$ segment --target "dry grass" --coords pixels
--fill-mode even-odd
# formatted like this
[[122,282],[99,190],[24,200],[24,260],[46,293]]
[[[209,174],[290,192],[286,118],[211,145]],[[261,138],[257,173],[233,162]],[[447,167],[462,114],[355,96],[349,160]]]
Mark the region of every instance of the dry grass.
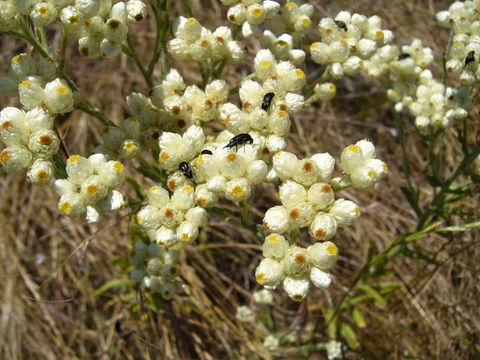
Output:
[[[21,179],[0,174],[0,274],[1,282],[0,357],[6,359],[252,359],[260,358],[323,359],[324,352],[304,356],[295,350],[305,343],[316,322],[323,323],[326,308],[336,305],[366,260],[369,251],[377,252],[415,223],[415,216],[398,189],[404,181],[399,143],[390,109],[379,83],[357,78],[339,82],[339,95],[332,104],[306,110],[300,117],[294,133],[289,136],[289,148],[301,156],[324,150],[338,155],[343,147],[363,137],[368,137],[378,146],[377,154],[389,164],[390,176],[373,192],[348,191],[345,196],[361,204],[363,215],[356,225],[339,233],[335,239],[342,257],[334,271],[334,284],[328,291],[315,290],[300,304],[292,303],[281,290],[275,294],[276,301],[270,312],[278,332],[295,332],[297,339],[272,356],[262,345],[262,328],[239,323],[234,317],[237,304],[250,304],[258,311],[264,311],[252,302],[251,293],[258,288],[252,275],[260,257],[260,247],[249,232],[229,226],[213,217],[202,233],[200,244],[187,249],[181,258],[181,273],[188,285],[188,292],[169,302],[146,303],[131,287],[114,288],[94,297],[93,292],[109,280],[127,278],[122,264],[129,251],[128,212],[109,218],[100,225],[89,226],[78,220],[57,216],[55,196],[50,188],[33,187]],[[390,263],[381,280],[400,282],[404,287],[389,296],[385,307],[369,302],[359,306],[366,316],[367,326],[356,330],[361,346],[344,354],[347,359],[415,358],[474,359],[480,333],[479,290],[477,275],[480,271],[479,234],[463,233],[447,239],[437,236],[429,236],[410,246],[409,250],[436,257],[442,264],[437,268],[423,260],[400,256]],[[329,17],[342,9],[383,16],[386,28],[394,30],[400,42],[407,42],[419,36],[440,55],[447,34],[434,24],[433,14],[447,6],[448,1],[315,1],[319,14]],[[68,71],[97,105],[117,123],[129,115],[123,98],[133,91],[146,91],[143,79],[125,56],[99,61],[80,60],[73,45],[69,50]],[[101,126],[93,119],[76,110],[59,126],[71,153],[89,154],[100,140]],[[410,149],[415,165],[414,177],[421,188],[428,189],[419,172],[427,162],[420,139],[413,138]],[[220,19],[221,9],[215,4],[205,12],[200,1],[192,1],[194,11],[211,29]],[[136,29],[135,41],[141,54],[147,52],[153,39],[151,20]],[[23,49],[21,44],[2,35],[0,56],[3,74],[11,56]],[[252,205],[255,219],[275,200],[269,187],[264,186]],[[448,163],[453,162],[457,153],[452,132],[448,137]],[[189,79],[198,79],[198,74],[190,68],[179,68]],[[321,326],[312,342],[326,341],[327,337]],[[238,75],[230,69],[228,78],[235,84]],[[478,109],[471,118],[478,119]],[[341,316],[348,322],[348,313]]]

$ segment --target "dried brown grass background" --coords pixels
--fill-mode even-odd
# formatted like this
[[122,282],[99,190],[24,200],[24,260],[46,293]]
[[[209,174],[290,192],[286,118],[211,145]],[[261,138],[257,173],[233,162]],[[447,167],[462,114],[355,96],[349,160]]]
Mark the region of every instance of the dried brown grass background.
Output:
[[[113,289],[95,297],[93,291],[112,279],[127,278],[120,265],[129,252],[128,212],[104,220],[100,225],[88,226],[80,220],[59,216],[56,210],[56,196],[49,187],[33,187],[24,180],[0,174],[0,359],[242,359],[273,358],[304,359],[295,350],[317,321],[323,322],[325,307],[336,305],[365,261],[369,248],[380,250],[415,223],[414,214],[402,196],[398,186],[404,183],[399,142],[390,109],[380,85],[374,81],[358,77],[338,82],[339,93],[334,103],[304,110],[288,139],[289,149],[303,156],[326,150],[338,156],[343,147],[364,137],[370,138],[377,146],[377,155],[388,163],[391,174],[372,192],[347,191],[346,196],[361,205],[363,216],[354,226],[339,232],[335,238],[341,257],[334,271],[334,283],[327,291],[313,290],[300,305],[290,301],[282,291],[276,292],[272,313],[279,331],[293,331],[299,335],[296,344],[288,344],[280,353],[270,354],[262,345],[262,338],[255,326],[239,323],[234,317],[238,304],[253,304],[251,293],[258,289],[253,277],[254,269],[260,258],[260,247],[250,233],[227,225],[213,217],[204,231],[205,241],[186,250],[181,257],[181,273],[188,284],[188,292],[152,311],[131,287]],[[477,359],[472,343],[479,343],[479,235],[471,232],[457,235],[448,240],[435,236],[426,237],[414,245],[414,249],[432,255],[436,253],[443,265],[436,271],[422,260],[398,257],[390,265],[396,274],[382,279],[402,282],[411,292],[400,290],[388,298],[386,308],[381,308],[370,302],[360,307],[367,317],[367,327],[356,330],[361,344],[356,350],[346,349],[344,356],[349,359]],[[368,15],[379,14],[384,20],[384,27],[394,30],[398,42],[405,43],[418,36],[440,56],[447,36],[447,32],[434,24],[434,13],[448,7],[448,1],[314,1],[318,16],[333,16],[340,10],[350,10]],[[81,60],[73,43],[68,50],[67,71],[96,105],[117,123],[129,115],[124,99],[131,91],[147,91],[142,78],[130,60],[123,55],[110,60]],[[100,141],[101,125],[91,117],[76,110],[59,126],[70,152],[88,155]],[[216,2],[191,0],[192,7],[202,23],[210,28],[223,24],[222,10]],[[131,27],[138,51],[147,55],[152,48],[154,23],[152,16],[144,24]],[[1,70],[6,74],[11,56],[27,49],[19,42],[1,35]],[[269,205],[276,200],[270,186],[264,186],[252,203],[257,221]],[[412,137],[410,152],[418,170],[427,164],[420,141],[409,126]],[[447,136],[448,157],[444,160],[452,164],[458,154],[452,131]],[[175,65],[189,80],[198,80],[199,76],[192,66]],[[244,66],[239,73],[229,67],[226,78],[235,86],[241,74],[252,70]],[[417,183],[428,191],[418,172],[413,172]],[[318,331],[315,342],[326,341],[326,335]],[[58,45],[59,33],[53,30],[49,34]],[[321,359],[326,356],[319,351],[308,359]],[[2,97],[2,107],[13,102]],[[478,122],[477,108],[470,117]],[[177,5],[174,16],[183,13]],[[474,205],[479,199],[468,199]]]

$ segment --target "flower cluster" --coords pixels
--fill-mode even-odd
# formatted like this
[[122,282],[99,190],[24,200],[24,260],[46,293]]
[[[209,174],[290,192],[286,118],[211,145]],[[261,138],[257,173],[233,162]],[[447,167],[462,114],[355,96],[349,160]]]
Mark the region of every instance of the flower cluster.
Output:
[[14,107],[6,107],[0,113],[0,140],[7,146],[0,154],[0,162],[5,170],[9,173],[15,174],[27,172],[27,179],[32,183],[38,185],[47,183],[52,179],[54,172],[54,167],[52,161],[52,156],[56,154],[59,148],[60,141],[53,128],[54,120],[47,112],[40,108],[35,108],[27,112]]
[[299,65],[303,63],[305,59],[305,52],[300,49],[294,49],[294,43],[293,36],[287,33],[285,33],[278,37],[270,30],[265,30],[260,39],[260,43],[262,48],[270,50],[276,59],[283,61],[289,61],[295,65]]
[[88,223],[97,223],[101,220],[102,212],[109,211],[116,211],[120,210],[126,205],[122,194],[114,189],[122,184],[125,178],[125,169],[122,163],[115,161],[107,161],[106,157],[102,154],[94,154],[87,158],[77,155],[73,155],[68,158],[66,167],[67,179],[59,179],[55,181],[54,186],[56,193],[61,196],[58,205],[59,210],[63,215],[74,216],[83,216]]
[[[223,193],[227,199],[236,202],[242,201],[250,197],[251,193],[251,187],[264,181],[267,175],[268,169],[266,164],[263,160],[259,159],[259,147],[255,143],[243,145],[241,150],[235,151],[235,147],[227,148],[228,143],[221,140],[227,135],[230,137],[231,133],[225,132],[217,138],[219,145],[212,147],[211,154],[201,154],[193,162],[196,170],[196,174],[198,181],[206,183],[206,190],[218,195],[218,194]],[[213,197],[206,193],[206,199]]]
[[296,301],[302,301],[307,294],[311,281],[315,287],[321,288],[328,287],[332,281],[328,270],[336,264],[338,249],[332,242],[327,242],[317,243],[305,249],[297,246],[293,246],[281,235],[273,233],[266,238],[262,248],[264,258],[256,268],[255,275],[257,282],[269,288],[274,288],[281,285],[287,293],[289,297]]
[[415,124],[420,130],[432,126],[445,128],[450,126],[457,120],[465,118],[469,105],[465,98],[465,94],[463,90],[458,91],[450,87],[446,87],[443,83],[435,79],[427,67],[433,62],[433,54],[431,49],[423,46],[422,42],[418,39],[414,39],[411,44],[402,46],[400,50],[396,45],[387,45],[379,49],[365,65],[369,75],[373,77],[386,76],[392,87],[387,90],[387,97],[395,103],[394,110],[399,112],[405,109],[415,117]]
[[245,38],[253,34],[258,25],[262,24],[265,20],[270,19],[279,12],[280,6],[277,2],[269,0],[220,0],[225,5],[230,6],[227,14],[227,18],[231,23],[242,26],[242,33]]
[[479,25],[480,17],[480,5],[478,1],[467,1],[461,2],[457,1],[452,4],[448,10],[437,13],[437,21],[444,26],[450,28],[453,36],[449,50],[447,54],[448,58],[446,64],[446,68],[448,72],[459,77],[460,83],[464,86],[471,86],[480,80],[480,29]]
[[177,22],[174,28],[174,32],[175,38],[171,40],[167,43],[167,48],[170,54],[174,57],[181,60],[192,59],[196,61],[205,61],[209,59],[216,61],[222,60],[234,63],[236,63],[243,59],[245,52],[238,41],[233,40],[231,29],[225,26],[221,26],[213,32],[204,27],[194,18],[190,18],[180,17]]
[[205,209],[199,206],[195,206],[195,193],[194,188],[190,185],[177,186],[171,197],[167,190],[159,186],[154,186],[147,190],[147,195],[148,204],[139,210],[136,216],[136,221],[142,228],[146,229],[159,246],[170,248],[178,244],[185,244],[193,242],[197,237],[199,233],[199,227],[203,225],[207,219],[207,214]]
[[[256,281],[268,288],[282,286],[292,299],[299,301],[305,297],[311,282],[318,287],[327,287],[331,280],[329,270],[337,260],[337,247],[330,241],[338,229],[352,224],[361,212],[355,203],[337,196],[342,188],[370,189],[387,174],[386,164],[375,158],[374,144],[364,139],[344,149],[339,164],[344,176],[333,179],[335,160],[328,152],[301,159],[287,151],[286,137],[291,127],[292,118],[313,100],[329,101],[337,94],[332,79],[357,74],[367,61],[367,70],[374,76],[386,75],[411,82],[397,97],[418,118],[441,118],[461,116],[453,104],[461,93],[439,87],[424,68],[432,61],[432,52],[418,41],[400,48],[390,45],[392,33],[383,29],[380,18],[342,12],[334,18],[325,18],[319,22],[320,39],[309,46],[313,61],[325,66],[325,74],[307,87],[304,41],[306,33],[312,28],[313,5],[296,0],[283,4],[270,0],[221,0],[229,7],[227,17],[248,38],[263,24],[268,28],[258,34],[260,49],[251,58],[253,71],[231,88],[220,76],[226,63],[239,63],[245,56],[247,47],[235,38],[237,32],[224,25],[209,31],[195,18],[179,17],[172,30],[174,37],[162,45],[169,51],[163,57],[203,62],[202,85],[188,84],[177,70],[171,68],[158,84],[152,84],[154,57],[147,70],[140,66],[150,88],[149,94],[132,93],[126,100],[132,114],[117,125],[98,116],[104,122],[103,141],[89,158],[71,155],[65,164],[66,178],[55,180],[54,187],[60,198],[58,207],[61,214],[84,217],[88,223],[100,222],[103,211],[118,211],[127,204],[118,189],[126,177],[124,165],[115,159],[132,159],[138,171],[158,184],[144,191],[138,183],[135,189],[140,198],[134,219],[152,244],[137,241],[130,262],[133,268],[131,276],[147,292],[156,292],[168,299],[181,290],[183,285],[176,279],[177,250],[194,242],[207,219],[207,209],[222,217],[220,197],[243,206],[258,184],[281,182],[279,193],[281,204],[267,209],[263,221],[264,229],[270,233],[263,245],[263,258],[256,270]],[[53,129],[54,116],[72,111],[81,93],[63,71],[63,59],[43,47],[42,28],[59,19],[65,34],[78,40],[80,54],[89,58],[117,55],[128,35],[128,24],[141,21],[147,16],[147,6],[140,0],[72,0],[62,1],[12,0],[0,2],[0,31],[20,30],[33,39],[25,39],[45,58],[37,61],[26,53],[12,58],[11,75],[0,79],[0,90],[19,99],[26,111],[9,107],[0,112],[0,138],[7,146],[0,155],[0,161],[6,170],[13,173],[27,172],[27,179],[36,184],[48,182],[53,176],[53,156],[57,153],[60,141]],[[320,241],[307,248],[298,247],[295,236],[300,228],[307,228],[311,237]],[[265,289],[254,294],[255,301],[265,304],[272,303],[272,294]],[[240,307],[238,317],[248,321],[252,314]],[[278,346],[278,339],[273,337],[265,343],[272,349]],[[61,156],[56,156],[55,163],[58,173],[62,173]],[[124,52],[138,61],[129,43]],[[290,231],[292,236],[291,242],[281,235]],[[261,227],[250,226],[260,237]],[[92,110],[86,101],[84,111]],[[388,94],[395,99],[394,88]]]
[[128,23],[136,23],[142,21],[145,17],[147,12],[146,5],[140,0],[133,0],[114,2],[110,0],[78,0],[72,1],[13,0],[0,2],[0,31],[8,31],[18,29],[21,25],[21,15],[28,15],[33,24],[37,27],[44,27],[50,25],[58,19],[64,25],[70,36],[78,38],[80,54],[86,57],[93,58],[100,56],[112,56],[120,52],[121,48],[120,44],[125,40],[128,32]]
[[220,119],[223,120],[228,130],[235,134],[247,133],[253,131],[262,136],[264,145],[272,155],[276,152],[285,148],[285,141],[281,138],[289,132],[291,123],[290,117],[301,110],[304,104],[304,97],[298,93],[304,86],[306,81],[304,72],[288,61],[282,61],[278,62],[270,50],[264,49],[258,52],[254,60],[255,70],[255,76],[263,82],[262,84],[252,80],[246,80],[240,85],[239,94],[242,105],[241,109],[231,103],[226,103],[220,107]]
[[194,85],[187,86],[178,71],[173,69],[167,75],[165,79],[161,84],[154,87],[150,98],[153,105],[157,107],[163,111],[169,119],[166,122],[165,130],[169,130],[176,132],[182,132],[192,124],[200,125],[202,123],[211,121],[218,118],[218,110],[221,105],[226,102],[229,94],[229,88],[225,81],[221,80],[215,80],[205,86],[205,91]]
[[137,241],[134,246],[134,250],[130,259],[130,263],[135,269],[129,274],[132,279],[141,284],[141,289],[147,293],[159,293],[163,298],[168,299],[183,290],[185,286],[181,281],[176,280],[177,272],[178,252],[174,250],[167,250],[154,243],[146,244],[141,241]]
[[12,57],[10,70],[11,76],[2,78],[0,82],[0,90],[7,95],[12,96],[18,96],[22,105],[28,110],[42,106],[48,109],[51,114],[62,114],[71,111],[74,105],[74,99],[73,92],[63,79],[56,78],[50,81],[56,74],[55,64],[49,60],[43,59],[36,61],[28,53],[23,53]]
[[345,75],[355,75],[364,67],[364,60],[369,59],[375,52],[378,46],[382,46],[391,42],[393,36],[390,30],[381,30],[382,22],[378,16],[372,16],[368,18],[362,15],[341,11],[334,19],[330,18],[325,18],[320,21],[319,25],[319,29],[321,36],[321,41],[312,43],[309,48],[314,62],[324,65],[329,65],[328,72],[335,79],[341,78]]
[[311,17],[312,17],[314,10],[313,4],[307,3],[302,3],[302,1],[296,0],[291,1],[287,1],[280,10],[279,13],[272,17],[269,24],[272,30],[278,33],[289,33],[293,35],[297,35],[306,33],[311,29],[312,21]]
[[[286,152],[279,152],[273,158],[272,169],[276,177],[283,181],[279,189],[279,194],[282,205],[271,207],[265,214],[263,221],[264,228],[276,234],[272,237],[267,237],[264,244],[264,255],[267,259],[263,259],[257,270],[257,282],[269,286],[276,286],[283,280],[283,286],[291,298],[298,301],[302,300],[308,290],[307,272],[315,286],[322,283],[315,276],[325,277],[312,267],[312,273],[308,272],[311,264],[307,260],[306,250],[294,246],[290,246],[284,237],[279,235],[299,228],[308,227],[309,234],[316,240],[325,241],[332,239],[338,228],[351,225],[360,215],[360,208],[353,202],[342,198],[336,199],[335,188],[340,182],[344,186],[353,186],[359,189],[371,188],[386,175],[387,168],[385,163],[375,158],[375,149],[372,143],[366,140],[362,140],[345,148],[341,156],[340,167],[345,175],[345,179],[332,178],[335,162],[334,158],[328,153],[315,154],[310,158],[300,160],[293,154]],[[285,256],[292,261],[297,259],[304,264],[305,272],[301,272],[301,280],[284,277],[284,274],[292,274],[291,270],[285,270],[286,263]],[[319,249],[326,246],[335,256],[337,251],[333,243],[323,242],[314,245],[308,249]],[[265,248],[273,244],[279,247],[280,255],[266,255]],[[275,275],[271,283],[264,283],[262,276],[268,271]],[[323,271],[329,267],[311,261]]]

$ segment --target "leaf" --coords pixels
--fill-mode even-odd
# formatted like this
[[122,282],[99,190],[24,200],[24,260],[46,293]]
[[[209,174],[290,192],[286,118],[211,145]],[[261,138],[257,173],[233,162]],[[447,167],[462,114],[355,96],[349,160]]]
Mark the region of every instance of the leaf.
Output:
[[377,304],[378,305],[382,307],[386,306],[386,301],[382,295],[372,287],[368,285],[362,284],[361,284],[357,286],[358,289],[362,291],[373,299]]
[[445,227],[440,229],[437,229],[436,232],[454,232],[467,231],[480,228],[480,220],[474,222],[466,224],[454,226]]
[[352,313],[352,317],[358,327],[361,329],[366,327],[366,322],[364,317],[362,313],[358,308],[354,307]]
[[112,280],[107,282],[100,287],[95,290],[92,295],[96,297],[111,289],[123,287],[132,287],[135,283],[136,282],[130,279],[114,279]]
[[334,309],[332,308],[328,308],[326,312],[326,316],[325,321],[328,325],[326,330],[329,338],[333,339],[336,338],[337,326],[338,318],[335,316],[334,318]]
[[359,348],[360,344],[357,339],[356,333],[350,325],[343,323],[341,325],[340,334],[347,342],[350,347],[350,348],[354,349]]

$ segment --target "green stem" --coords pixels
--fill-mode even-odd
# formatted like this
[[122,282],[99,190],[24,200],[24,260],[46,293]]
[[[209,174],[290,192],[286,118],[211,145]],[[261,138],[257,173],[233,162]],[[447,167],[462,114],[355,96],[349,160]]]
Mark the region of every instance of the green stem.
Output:
[[137,54],[132,40],[130,34],[128,34],[127,37],[127,42],[128,46],[122,45],[122,51],[133,60],[137,67],[139,69],[143,76],[149,88],[153,88],[153,83],[152,76],[142,63]]

